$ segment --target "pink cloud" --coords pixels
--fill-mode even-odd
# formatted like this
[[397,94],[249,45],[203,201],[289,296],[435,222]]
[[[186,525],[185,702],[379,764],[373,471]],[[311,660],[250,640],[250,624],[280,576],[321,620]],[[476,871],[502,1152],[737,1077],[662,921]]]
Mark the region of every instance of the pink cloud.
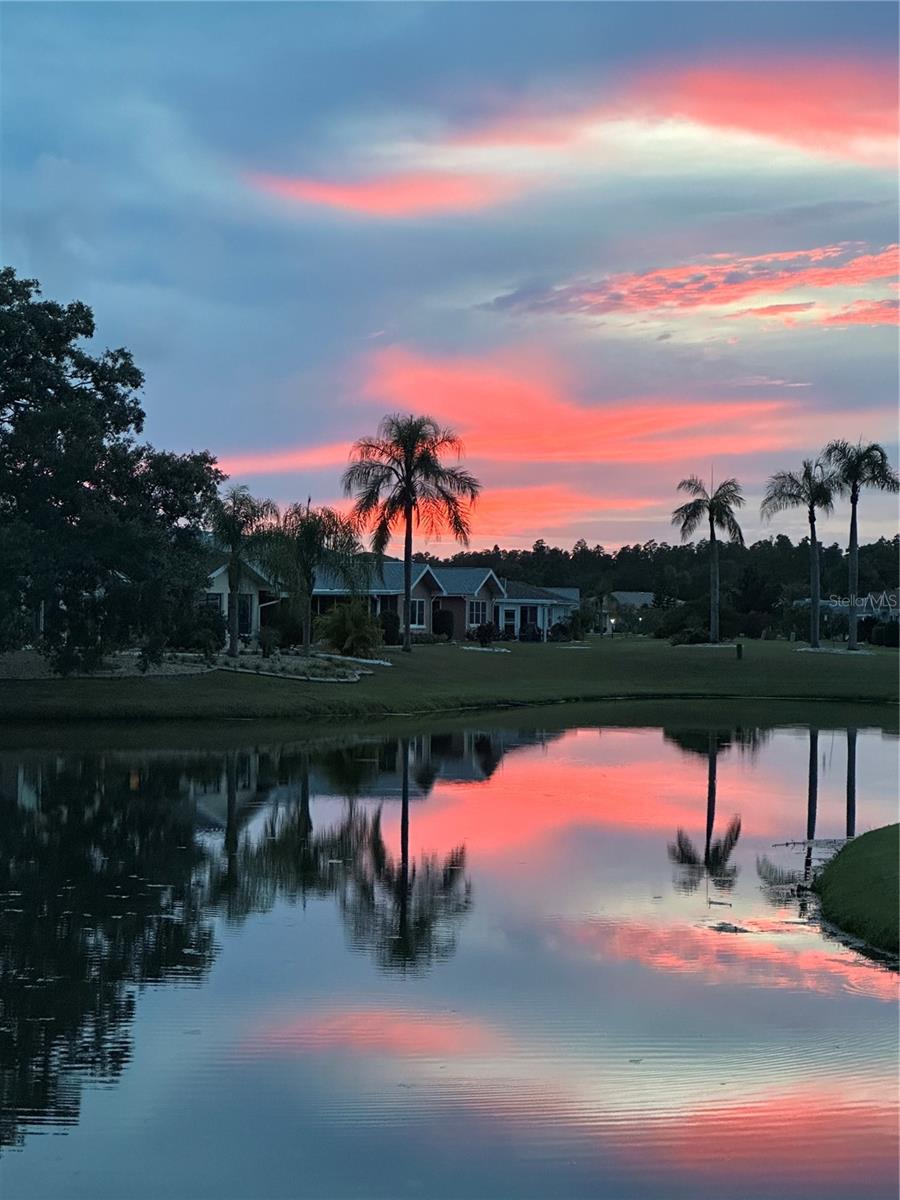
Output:
[[[671,313],[723,307],[755,296],[776,294],[801,289],[821,289],[855,287],[893,278],[898,271],[898,245],[871,252],[853,243],[803,250],[748,256],[716,254],[699,261],[643,271],[612,274],[593,282],[577,281],[536,292],[513,293],[498,298],[491,306],[504,311],[594,315],[610,313]],[[755,311],[755,315],[774,315],[775,306],[769,305]],[[755,310],[744,310],[736,317]]]
[[896,325],[898,321],[898,300],[893,298],[878,300],[860,300],[823,318],[821,323],[829,325]]
[[295,178],[269,174],[250,174],[247,179],[256,189],[291,202],[328,208],[371,218],[396,219],[449,212],[464,212],[486,208],[506,198],[512,193],[511,183],[495,177],[420,172],[385,176],[356,181],[328,181],[306,178]]
[[273,474],[306,469],[319,469],[346,465],[351,447],[351,442],[338,442],[316,446],[267,451],[263,450],[243,454],[226,452],[219,457],[219,466],[229,475]]

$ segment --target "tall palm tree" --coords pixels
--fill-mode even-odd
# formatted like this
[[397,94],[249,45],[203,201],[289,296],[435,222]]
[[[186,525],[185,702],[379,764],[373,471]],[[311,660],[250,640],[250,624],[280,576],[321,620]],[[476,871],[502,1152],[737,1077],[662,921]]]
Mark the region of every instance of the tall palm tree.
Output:
[[392,414],[383,419],[375,437],[358,440],[353,447],[352,460],[343,477],[344,493],[355,496],[354,516],[361,526],[373,524],[372,548],[377,557],[383,555],[396,528],[404,528],[404,651],[412,651],[410,623],[413,527],[422,525],[431,533],[447,528],[460,544],[468,544],[470,508],[478,496],[482,486],[472,474],[458,466],[446,466],[441,457],[449,453],[459,457],[463,446],[453,430],[440,427],[432,417]]
[[318,572],[326,572],[352,592],[363,586],[368,569],[353,521],[328,507],[313,508],[308,500],[306,504],[294,504],[278,514],[269,536],[264,559],[274,581],[279,588],[287,592],[292,605],[299,609],[302,626],[304,654],[309,655],[312,635],[312,600]]
[[227,654],[237,658],[239,634],[238,610],[240,583],[252,560],[262,553],[266,533],[278,511],[271,500],[254,498],[245,485],[230,487],[213,505],[210,512],[210,525],[213,538],[226,553],[229,592],[228,613],[229,644]]
[[890,465],[885,449],[878,443],[863,444],[861,440],[855,445],[843,440],[834,440],[825,447],[823,458],[835,472],[837,491],[850,496],[851,518],[849,540],[849,631],[848,650],[858,649],[857,628],[857,600],[859,567],[857,510],[860,493],[865,487],[895,493],[900,489],[900,480]]
[[763,518],[769,520],[777,513],[794,508],[805,508],[809,525],[810,555],[810,647],[819,648],[821,578],[819,562],[819,547],[816,525],[816,512],[820,509],[826,514],[833,512],[837,483],[832,469],[820,459],[805,459],[800,472],[779,471],[769,479],[760,510]]
[[717,528],[727,534],[731,543],[744,544],[743,535],[733,511],[743,506],[744,502],[741,486],[734,478],[726,479],[710,494],[697,476],[691,476],[678,483],[678,490],[686,493],[694,498],[672,511],[672,523],[680,526],[681,540],[686,541],[707,520],[709,527],[710,578],[710,640],[716,644],[719,640],[719,569]]

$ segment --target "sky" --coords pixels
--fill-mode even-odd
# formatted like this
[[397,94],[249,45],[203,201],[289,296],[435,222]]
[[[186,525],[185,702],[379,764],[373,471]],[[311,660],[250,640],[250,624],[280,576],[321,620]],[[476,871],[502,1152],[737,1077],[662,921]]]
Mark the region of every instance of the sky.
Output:
[[[2,4],[0,171],[3,259],[57,300],[83,299],[95,310],[99,346],[128,346],[145,375],[146,437],[170,450],[211,449],[233,480],[280,502],[338,503],[349,447],[392,411],[426,412],[458,431],[484,493],[473,515],[473,545],[627,544],[678,539],[669,521],[681,477],[739,478],[748,498],[742,521],[746,537],[805,533],[802,512],[763,526],[757,508],[769,473],[795,467],[833,437],[882,441],[897,465],[897,85],[898,11],[892,3],[213,3]],[[861,503],[861,538],[895,534],[895,498],[870,494]],[[820,527],[825,542],[846,539],[846,504]],[[416,548],[451,554],[453,541],[420,535]]]

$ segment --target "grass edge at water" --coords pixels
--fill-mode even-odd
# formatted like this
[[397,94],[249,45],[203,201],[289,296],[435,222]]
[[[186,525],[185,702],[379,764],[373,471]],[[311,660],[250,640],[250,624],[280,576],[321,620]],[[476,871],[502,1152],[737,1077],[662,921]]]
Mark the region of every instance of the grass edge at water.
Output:
[[847,933],[860,938],[875,948],[898,953],[900,945],[900,824],[892,824],[863,834],[849,842],[827,863],[816,880],[814,888],[820,899],[822,915],[830,923]]

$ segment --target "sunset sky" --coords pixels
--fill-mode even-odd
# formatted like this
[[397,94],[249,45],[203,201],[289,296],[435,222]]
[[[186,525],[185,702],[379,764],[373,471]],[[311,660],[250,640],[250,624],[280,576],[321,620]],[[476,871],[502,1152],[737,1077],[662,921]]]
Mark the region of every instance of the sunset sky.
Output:
[[[280,501],[336,502],[350,441],[372,431],[386,410],[426,411],[457,428],[485,492],[474,521],[474,544],[618,544],[677,538],[668,521],[678,480],[687,473],[737,475],[748,493],[745,533],[763,536],[757,505],[768,473],[796,465],[833,436],[882,440],[897,465],[897,8],[889,3],[379,4],[4,4],[2,14],[2,258],[58,300],[83,299],[94,308],[102,345],[127,345],[146,374],[147,437],[166,448],[210,448],[236,480]],[[897,531],[894,499],[868,495],[861,508],[863,539]],[[822,529],[826,542],[845,538],[845,505]],[[774,528],[801,535],[800,513]]]

